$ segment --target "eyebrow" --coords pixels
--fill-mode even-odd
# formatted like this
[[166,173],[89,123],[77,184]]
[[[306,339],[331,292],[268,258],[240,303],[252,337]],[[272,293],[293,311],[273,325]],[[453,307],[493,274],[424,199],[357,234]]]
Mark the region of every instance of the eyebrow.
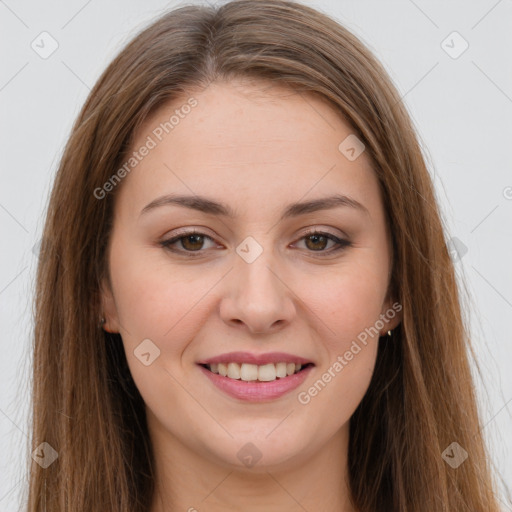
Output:
[[[169,194],[157,198],[145,206],[141,211],[139,217],[159,207],[171,205],[175,205],[191,209],[202,212],[206,214],[215,215],[230,218],[236,218],[236,213],[232,208],[226,205],[204,196],[194,195],[179,195]],[[293,203],[286,207],[280,219],[282,221],[288,218],[297,217],[305,214],[342,207],[348,207],[360,211],[369,215],[369,212],[365,206],[356,200],[346,195],[336,194],[326,197],[308,201]]]

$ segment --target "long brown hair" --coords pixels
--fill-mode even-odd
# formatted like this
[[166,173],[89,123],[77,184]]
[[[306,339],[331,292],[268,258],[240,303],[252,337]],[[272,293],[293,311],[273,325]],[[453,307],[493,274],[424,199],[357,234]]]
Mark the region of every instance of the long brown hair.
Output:
[[[380,344],[374,375],[367,393],[351,419],[349,454],[350,486],[355,507],[365,512],[499,511],[482,437],[469,363],[470,341],[462,312],[455,275],[431,181],[414,128],[399,95],[381,64],[354,35],[324,14],[295,2],[272,0],[240,0],[217,7],[187,6],[168,12],[139,34],[111,63],[93,88],[75,123],[56,176],[47,213],[37,277],[35,308],[32,451],[44,441],[56,450],[59,458],[45,469],[31,459],[28,512],[42,511],[44,502],[47,512],[148,511],[153,492],[153,457],[146,424],[144,404],[130,374],[119,334],[108,334],[98,327],[101,279],[108,276],[107,245],[112,224],[114,198],[122,183],[100,200],[94,192],[114,176],[126,158],[135,131],[149,115],[165,103],[218,80],[250,78],[288,86],[301,93],[320,95],[331,103],[365,145],[381,187],[393,241],[394,258],[390,286],[403,311],[403,320],[393,333],[393,341]],[[470,455],[457,469],[446,463],[441,454],[455,441]]]

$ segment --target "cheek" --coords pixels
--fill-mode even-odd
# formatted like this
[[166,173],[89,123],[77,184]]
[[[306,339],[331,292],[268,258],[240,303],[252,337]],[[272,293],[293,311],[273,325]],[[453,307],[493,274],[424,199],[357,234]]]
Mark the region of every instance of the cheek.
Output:
[[188,345],[196,336],[201,324],[199,317],[205,314],[204,309],[206,302],[200,300],[214,284],[215,280],[208,275],[199,278],[190,276],[191,271],[184,271],[175,267],[172,272],[169,265],[156,258],[156,251],[132,250],[129,256],[124,256],[124,251],[112,252],[111,278],[116,298],[116,304],[122,339],[130,371],[137,387],[147,405],[154,411],[166,411],[170,407],[180,405],[180,410],[185,409],[190,398],[183,390],[179,383],[183,378],[180,367],[184,365],[183,353]]
[[382,269],[369,261],[367,265],[361,262],[344,266],[338,271],[332,272],[322,285],[313,287],[313,283],[309,286],[309,290],[316,290],[314,294],[309,294],[309,304],[316,312],[327,328],[325,331],[328,335],[329,343],[336,347],[343,348],[343,344],[350,340],[354,339],[362,332],[375,325],[381,313],[387,289],[387,269]]
[[[342,276],[332,282],[332,287],[328,293],[323,294],[320,302],[318,297],[317,310],[324,326],[321,330],[322,334],[319,341],[322,353],[321,364],[315,371],[314,379],[300,389],[297,398],[299,403],[306,408],[309,417],[323,418],[323,428],[333,432],[348,421],[358,406],[367,390],[373,374],[379,344],[379,330],[376,325],[381,312],[383,293],[374,282],[351,276]],[[311,429],[320,428],[316,421],[312,421]]]
[[380,332],[382,328],[379,321],[387,287],[387,270],[382,263],[373,258],[358,258],[357,262],[347,260],[346,265],[338,271],[331,273],[329,280],[324,282],[322,286],[314,288],[310,285],[309,289],[316,289],[315,294],[311,295],[308,305],[316,312],[321,324],[321,342],[323,354],[321,368],[318,368],[313,387],[300,389],[305,393],[299,403],[305,403],[310,399],[317,404],[313,407],[328,408],[334,403],[338,404],[337,412],[342,418],[338,417],[332,421],[348,420],[366,392],[372,376],[376,359]]
[[202,305],[201,299],[214,284],[215,280],[206,273],[202,278],[193,277],[190,270],[175,267],[171,270],[170,266],[157,257],[157,251],[139,250],[131,250],[129,256],[124,256],[124,252],[112,250],[111,259],[111,272],[121,333],[126,347],[132,350],[144,339],[149,338],[164,351],[181,352],[180,341],[184,342],[193,338],[194,330],[198,324],[197,315],[201,313]]

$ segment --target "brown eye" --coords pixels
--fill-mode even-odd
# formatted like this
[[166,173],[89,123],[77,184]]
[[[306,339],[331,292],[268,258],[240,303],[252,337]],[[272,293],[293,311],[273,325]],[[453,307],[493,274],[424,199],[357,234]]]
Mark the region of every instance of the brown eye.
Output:
[[[339,238],[327,232],[312,231],[305,234],[300,240],[304,240],[305,245],[308,252],[317,252],[321,256],[331,254],[347,247],[351,246],[351,242]],[[328,247],[330,241],[334,244]]]
[[[208,241],[212,242],[214,247],[214,240],[209,236],[199,232],[193,231],[188,233],[183,233],[170,239],[160,242],[160,245],[170,251],[183,254],[191,257],[200,255],[205,252],[204,244]],[[316,231],[312,231],[303,236],[300,241],[304,240],[306,249],[309,252],[318,253],[319,256],[328,255],[343,249],[352,245],[348,240],[344,240],[337,237],[332,234]],[[329,248],[329,241],[333,244]]]
[[195,234],[191,234],[193,235],[188,235],[180,238],[182,245],[184,249],[193,251],[201,249],[204,242],[204,236]]
[[173,252],[182,253],[197,253],[199,254],[204,252],[204,245],[206,241],[214,242],[211,237],[202,233],[193,231],[194,232],[184,233],[167,240],[160,242],[161,246]]
[[[314,234],[306,237],[305,238],[307,247],[312,250],[322,250],[326,247],[329,240],[328,238],[320,234]],[[312,243],[307,243],[310,242]]]

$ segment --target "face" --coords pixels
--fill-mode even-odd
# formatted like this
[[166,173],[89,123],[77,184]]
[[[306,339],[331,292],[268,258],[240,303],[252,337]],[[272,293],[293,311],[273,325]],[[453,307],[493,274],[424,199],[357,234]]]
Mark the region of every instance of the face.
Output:
[[119,186],[108,258],[112,286],[103,285],[103,307],[107,330],[121,334],[131,373],[146,404],[150,432],[205,459],[242,468],[250,456],[261,457],[258,466],[294,465],[322,449],[330,440],[347,434],[349,420],[368,388],[376,359],[378,338],[398,324],[399,314],[387,292],[391,265],[390,243],[379,185],[364,151],[357,157],[360,149],[350,127],[322,99],[279,87],[231,82],[212,84],[203,91],[159,109],[137,132],[132,148],[139,158]]

